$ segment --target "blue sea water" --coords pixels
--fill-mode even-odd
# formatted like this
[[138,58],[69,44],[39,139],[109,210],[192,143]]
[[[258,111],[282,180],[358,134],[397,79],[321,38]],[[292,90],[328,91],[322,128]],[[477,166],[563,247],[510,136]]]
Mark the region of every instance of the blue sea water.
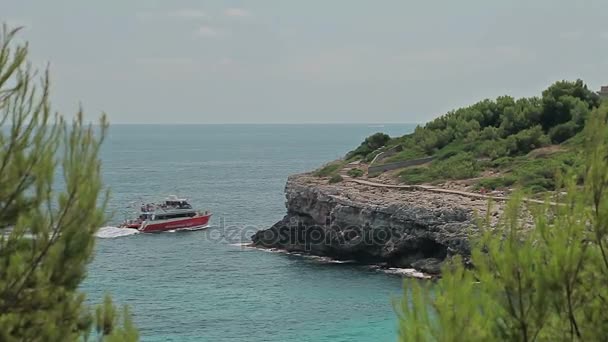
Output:
[[[166,195],[173,194],[188,197],[196,207],[214,212],[210,229],[194,232],[142,234],[112,238],[98,238],[95,255],[83,287],[91,303],[98,303],[108,291],[116,302],[130,306],[143,341],[392,341],[396,340],[397,324],[391,301],[401,294],[402,279],[364,266],[332,263],[322,260],[245,248],[239,245],[257,230],[269,227],[285,214],[283,189],[288,175],[309,170],[343,155],[372,133],[382,131],[394,136],[412,132],[414,125],[377,125],[113,125],[102,150],[104,183],[111,188],[110,210],[113,214],[112,223],[116,224],[132,213],[142,201],[162,200]],[[99,236],[110,237],[113,229],[104,227]]]

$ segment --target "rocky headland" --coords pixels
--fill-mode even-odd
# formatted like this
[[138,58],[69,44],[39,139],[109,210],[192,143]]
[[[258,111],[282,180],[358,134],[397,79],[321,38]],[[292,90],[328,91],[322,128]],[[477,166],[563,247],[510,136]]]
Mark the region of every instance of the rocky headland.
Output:
[[[325,179],[307,173],[290,176],[285,187],[287,213],[284,218],[268,229],[260,231],[252,236],[253,245],[257,247],[282,249],[291,252],[306,253],[343,260],[354,260],[361,263],[382,265],[386,267],[412,268],[428,274],[438,274],[443,260],[458,253],[466,258],[470,253],[469,237],[477,231],[476,218],[487,216],[488,200],[449,193],[438,193],[422,189],[380,187],[362,184],[353,179],[346,178],[341,182],[332,185]],[[492,205],[490,216],[495,224],[504,204],[499,201]]]

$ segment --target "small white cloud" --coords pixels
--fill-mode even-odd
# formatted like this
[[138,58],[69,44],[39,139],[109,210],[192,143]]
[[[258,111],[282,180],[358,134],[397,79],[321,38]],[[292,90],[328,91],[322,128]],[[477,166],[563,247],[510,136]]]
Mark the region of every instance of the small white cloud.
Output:
[[600,33],[600,38],[605,39],[603,40],[608,40],[608,31]]
[[197,29],[196,33],[198,36],[209,37],[216,37],[220,35],[221,31],[215,28],[208,26],[202,26]]
[[251,16],[251,13],[245,9],[241,8],[229,8],[224,11],[225,15],[231,17],[246,17]]
[[170,12],[169,11],[169,16],[174,17],[192,19],[206,18],[208,16],[207,15],[204,11],[196,9],[179,9],[181,10],[177,10]]

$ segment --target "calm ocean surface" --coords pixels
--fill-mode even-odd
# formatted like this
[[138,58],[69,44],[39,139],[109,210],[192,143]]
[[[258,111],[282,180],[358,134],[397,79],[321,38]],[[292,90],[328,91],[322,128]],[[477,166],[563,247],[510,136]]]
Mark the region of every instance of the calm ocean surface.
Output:
[[98,303],[106,291],[111,293],[117,303],[130,305],[143,341],[394,341],[396,337],[396,321],[390,300],[400,295],[402,282],[400,277],[379,272],[362,266],[330,263],[318,260],[239,247],[238,242],[247,242],[255,230],[268,228],[285,214],[283,189],[288,175],[313,169],[325,162],[338,158],[355,147],[367,136],[380,130],[393,136],[411,132],[415,125],[197,125],[114,125],[102,151],[104,181],[111,189],[110,208],[113,212],[112,225],[120,222],[143,201],[157,201],[172,193],[189,198],[195,207],[213,212],[212,227],[204,231],[147,235],[141,234],[111,238],[112,229],[103,228],[97,241],[96,254],[83,287],[91,302]]

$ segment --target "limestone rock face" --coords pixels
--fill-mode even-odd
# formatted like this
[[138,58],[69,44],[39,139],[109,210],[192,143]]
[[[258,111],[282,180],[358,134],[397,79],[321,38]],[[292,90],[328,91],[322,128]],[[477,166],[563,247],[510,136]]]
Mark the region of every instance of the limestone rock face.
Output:
[[415,268],[427,273],[438,273],[443,260],[453,254],[470,255],[470,248],[467,237],[475,230],[475,212],[484,217],[488,202],[450,194],[440,194],[418,191],[376,188],[346,181],[331,185],[308,174],[289,176],[285,189],[287,213],[284,218],[268,229],[259,231],[252,236],[253,244],[260,247],[276,248],[368,263],[381,263],[391,267]]

